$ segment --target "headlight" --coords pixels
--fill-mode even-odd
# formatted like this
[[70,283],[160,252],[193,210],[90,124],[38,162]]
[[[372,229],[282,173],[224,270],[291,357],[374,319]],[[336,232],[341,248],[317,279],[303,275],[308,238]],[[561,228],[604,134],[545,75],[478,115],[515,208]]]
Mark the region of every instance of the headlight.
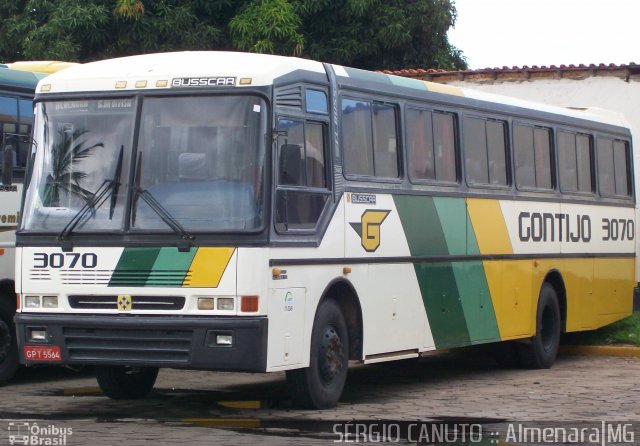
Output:
[[25,308],[39,308],[41,307],[40,296],[25,296]]
[[43,308],[57,308],[58,306],[58,296],[43,296],[43,302],[42,304]]
[[210,298],[200,297],[202,298],[198,298],[198,310],[214,310],[214,302],[215,302],[214,298]]
[[230,311],[234,310],[235,304],[235,299],[233,298],[218,298],[217,301],[217,309],[220,310],[226,311]]

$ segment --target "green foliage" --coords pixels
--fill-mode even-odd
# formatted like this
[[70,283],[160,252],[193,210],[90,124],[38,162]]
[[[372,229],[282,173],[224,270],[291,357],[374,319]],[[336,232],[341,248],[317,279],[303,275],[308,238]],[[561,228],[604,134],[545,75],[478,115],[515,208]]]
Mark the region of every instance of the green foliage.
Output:
[[594,331],[574,333],[567,335],[565,341],[570,344],[593,345],[630,344],[640,346],[640,313],[636,312],[631,316],[625,319]]
[[462,52],[448,44],[446,33],[456,19],[453,0],[0,0],[0,60],[48,60],[86,61],[141,53],[197,49],[238,50],[300,56],[367,69],[432,68],[466,68]]
[[298,9],[303,20],[305,39],[309,43],[304,52],[312,58],[367,69],[396,69],[422,67],[452,69],[466,68],[466,62],[460,51],[448,44],[447,31],[455,22],[455,9],[451,0],[298,0]]
[[261,53],[301,55],[304,44],[304,38],[300,31],[302,22],[291,3],[287,0],[253,0],[230,21],[230,28],[235,44],[238,49]]

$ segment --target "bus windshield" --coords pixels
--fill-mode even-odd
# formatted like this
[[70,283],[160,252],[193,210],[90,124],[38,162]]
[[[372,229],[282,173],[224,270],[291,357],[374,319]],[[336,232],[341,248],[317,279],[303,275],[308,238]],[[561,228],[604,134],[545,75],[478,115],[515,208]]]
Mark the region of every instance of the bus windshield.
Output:
[[[123,231],[168,232],[174,230],[167,223],[167,215],[188,232],[255,231],[263,226],[262,211],[267,122],[266,106],[263,100],[254,96],[191,96],[187,97],[148,97],[143,99],[140,116],[136,121],[137,99],[131,98],[60,101],[38,104],[38,119],[34,136],[37,149],[22,224],[25,231],[48,232],[73,231],[80,232]],[[162,212],[150,204],[151,200],[160,205]],[[134,134],[139,134],[134,148]]]

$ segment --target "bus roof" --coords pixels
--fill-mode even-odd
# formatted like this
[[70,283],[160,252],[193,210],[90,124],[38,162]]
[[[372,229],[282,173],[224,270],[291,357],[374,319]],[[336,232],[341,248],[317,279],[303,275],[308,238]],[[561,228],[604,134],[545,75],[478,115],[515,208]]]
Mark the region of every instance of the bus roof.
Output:
[[470,103],[474,101],[479,101],[509,107],[514,107],[559,115],[572,118],[584,119],[601,123],[628,128],[630,126],[622,114],[618,112],[587,107],[581,108],[569,107],[565,108],[481,91],[404,77],[378,72],[373,72],[334,65],[337,76],[349,78],[349,85],[363,86],[369,83],[369,88],[376,83],[390,86],[410,88],[414,90],[445,94],[462,98],[463,102]]
[[[198,86],[224,87],[235,86],[261,86],[273,84],[275,80],[296,71],[304,71],[327,76],[323,64],[319,62],[300,58],[252,53],[204,51],[185,51],[131,56],[75,65],[51,75],[38,86],[38,93],[54,93],[114,91],[137,91],[147,89],[169,89],[173,87]],[[398,87],[459,97],[466,103],[479,102],[498,104],[502,106],[523,108],[580,119],[585,119],[615,126],[629,127],[621,116],[608,113],[595,113],[589,109],[580,110],[557,107],[461,88],[387,74],[333,65],[334,70],[340,83],[383,93],[394,91]]]
[[7,67],[7,65],[0,65],[0,88],[7,90],[27,91],[33,93],[39,80],[47,76],[47,74],[15,70]]
[[[297,70],[325,73],[322,63],[299,58],[251,53],[202,51],[196,52],[181,52],[149,54],[105,60],[78,65],[52,75],[45,84],[50,85],[50,92],[100,91],[152,89],[170,88],[173,79],[203,79],[224,82],[224,79],[233,78],[238,80],[237,85],[258,86],[272,84],[274,79]],[[250,79],[250,83],[242,83],[242,79]],[[37,92],[43,92],[41,87]]]
[[78,64],[73,62],[49,61],[19,61],[5,64],[10,68],[14,70],[35,72],[51,74]]

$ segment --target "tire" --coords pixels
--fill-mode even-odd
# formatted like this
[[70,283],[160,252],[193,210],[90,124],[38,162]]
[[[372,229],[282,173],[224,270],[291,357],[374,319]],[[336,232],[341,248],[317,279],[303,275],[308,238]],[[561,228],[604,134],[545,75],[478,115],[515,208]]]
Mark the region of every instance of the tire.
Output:
[[287,371],[287,382],[289,391],[294,402],[297,406],[307,409],[326,409],[335,407],[342,393],[346,380],[348,365],[348,329],[343,315],[335,300],[325,300],[318,308],[313,326],[310,347],[310,362],[308,368]]
[[97,366],[95,370],[97,381],[103,393],[110,398],[116,400],[126,400],[141,399],[147,396],[153,388],[159,371],[158,367],[140,367],[118,366]]
[[16,335],[13,319],[15,312],[14,308],[4,295],[0,295],[0,386],[9,381],[15,374],[19,365]]
[[524,368],[535,369],[547,369],[551,367],[556,359],[559,346],[562,324],[558,300],[554,288],[548,283],[544,283],[540,292],[537,309],[536,326],[536,333],[529,344],[518,344],[518,351],[521,363]]

